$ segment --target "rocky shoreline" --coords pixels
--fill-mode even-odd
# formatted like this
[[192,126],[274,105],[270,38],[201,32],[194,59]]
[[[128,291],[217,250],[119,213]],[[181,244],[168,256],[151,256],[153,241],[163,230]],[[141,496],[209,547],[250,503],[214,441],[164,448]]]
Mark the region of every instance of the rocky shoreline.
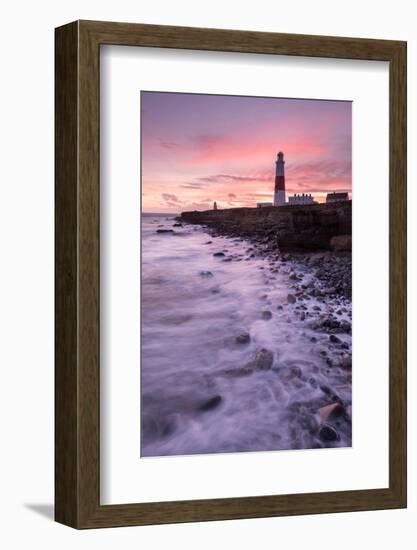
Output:
[[[212,255],[220,261],[249,261],[261,257],[267,261],[268,267],[265,271],[265,280],[273,284],[274,276],[283,275],[287,278],[289,291],[285,302],[276,306],[276,312],[271,308],[262,309],[261,318],[267,322],[274,315],[281,315],[296,326],[306,328],[305,335],[311,348],[312,357],[318,356],[314,366],[297,364],[277,367],[274,350],[259,349],[247,364],[226,369],[217,374],[233,379],[249,376],[256,372],[272,370],[277,372],[284,389],[311,386],[312,399],[295,400],[290,403],[288,409],[288,421],[293,425],[294,441],[298,441],[302,432],[312,438],[312,447],[329,447],[338,446],[342,433],[345,439],[351,439],[352,329],[351,293],[352,277],[352,261],[350,251],[326,250],[318,252],[281,252],[273,235],[262,232],[251,235],[239,235],[235,228],[231,233],[222,225],[212,224],[204,227],[212,238],[204,244],[213,249]],[[247,243],[246,255],[233,255],[227,250],[214,250],[218,236],[233,237],[234,242]],[[236,336],[236,343],[241,346],[250,342],[251,336],[248,332]],[[307,330],[315,332],[318,336],[307,336]],[[184,223],[183,218],[178,218],[177,223]],[[220,406],[221,395],[215,404]]]
[[[337,242],[332,250],[303,250],[281,251],[275,235],[265,226],[254,232],[249,230],[241,231],[235,225],[188,222],[181,216],[153,229],[167,243],[203,235],[199,245],[204,257],[211,259],[192,276],[204,282],[209,303],[218,302],[221,308],[223,292],[230,293],[230,288],[221,286],[219,279],[242,265],[247,276],[255,273],[260,288],[253,296],[254,309],[250,316],[240,316],[239,306],[233,316],[235,322],[232,331],[221,337],[211,354],[203,375],[197,373],[198,357],[190,359],[193,367],[180,376],[195,377],[197,390],[190,395],[178,394],[178,371],[171,380],[164,378],[164,400],[153,398],[158,407],[154,410],[150,404],[143,420],[143,432],[151,450],[144,454],[176,454],[171,446],[187,426],[200,421],[208,431],[213,426],[213,442],[218,440],[217,429],[221,430],[223,419],[235,418],[236,426],[240,426],[244,415],[245,421],[239,445],[228,440],[202,451],[199,440],[192,446],[187,430],[181,447],[186,453],[319,448],[352,446],[352,320],[351,297],[352,266],[351,253]],[[195,325],[198,317],[186,316],[180,326]],[[271,336],[266,339],[261,336],[265,330]],[[203,234],[198,230],[196,225],[203,226]]]

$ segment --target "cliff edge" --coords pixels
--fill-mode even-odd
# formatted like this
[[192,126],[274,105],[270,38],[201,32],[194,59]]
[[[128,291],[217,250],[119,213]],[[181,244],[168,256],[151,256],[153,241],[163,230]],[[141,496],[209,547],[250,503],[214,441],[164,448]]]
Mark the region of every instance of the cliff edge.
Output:
[[337,249],[346,251],[351,249],[352,213],[352,201],[343,201],[327,204],[299,205],[288,205],[276,207],[250,208],[236,208],[217,210],[183,212],[180,216],[181,221],[192,224],[204,225],[212,229],[215,233],[235,237],[247,238],[276,247],[281,251],[311,251]]

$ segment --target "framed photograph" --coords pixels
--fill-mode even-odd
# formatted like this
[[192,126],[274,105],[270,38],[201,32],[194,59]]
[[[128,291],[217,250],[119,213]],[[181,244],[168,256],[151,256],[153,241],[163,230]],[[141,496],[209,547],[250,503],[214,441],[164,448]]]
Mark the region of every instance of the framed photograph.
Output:
[[406,42],[85,21],[76,21],[56,30],[56,521],[77,528],[92,528],[398,508],[406,507]]

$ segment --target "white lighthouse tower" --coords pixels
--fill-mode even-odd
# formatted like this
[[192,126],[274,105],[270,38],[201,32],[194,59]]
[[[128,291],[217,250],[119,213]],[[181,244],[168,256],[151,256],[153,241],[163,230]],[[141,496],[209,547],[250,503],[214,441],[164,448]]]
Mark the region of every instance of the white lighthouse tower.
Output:
[[283,152],[279,152],[277,155],[276,166],[275,187],[274,196],[274,200],[273,205],[275,206],[286,205],[285,181],[284,164],[285,164]]

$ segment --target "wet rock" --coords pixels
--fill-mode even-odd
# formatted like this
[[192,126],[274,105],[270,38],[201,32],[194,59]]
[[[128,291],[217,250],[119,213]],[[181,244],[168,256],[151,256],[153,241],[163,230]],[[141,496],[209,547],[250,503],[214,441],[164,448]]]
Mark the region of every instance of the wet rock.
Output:
[[352,367],[352,358],[349,354],[345,354],[345,352],[339,359],[339,364],[342,368],[347,369],[351,369]]
[[236,337],[236,343],[241,344],[247,344],[250,342],[251,338],[250,339],[250,334],[246,332],[244,332]]
[[287,382],[293,380],[297,379],[301,379],[302,375],[302,371],[300,367],[296,366],[292,366],[290,367],[286,366],[279,368],[278,373],[281,379]]
[[333,393],[332,389],[328,386],[323,384],[319,386],[323,393],[325,393],[327,395],[332,395]]
[[347,321],[343,321],[339,323],[340,332],[342,332],[350,334],[352,329],[351,327],[351,323],[350,323]]
[[156,232],[160,234],[167,233],[174,233],[174,230],[170,229],[157,229]]
[[209,271],[204,271],[200,272],[200,274],[202,277],[213,277],[213,273]]
[[324,423],[328,420],[330,420],[341,417],[345,414],[345,409],[341,403],[335,402],[337,403],[332,403],[320,408],[318,412],[322,423]]
[[273,353],[269,350],[263,348],[256,352],[253,360],[246,364],[244,368],[247,368],[255,370],[267,370],[271,369],[273,362]]
[[295,272],[293,271],[291,271],[289,275],[289,279],[292,280],[296,280],[297,278],[297,276]]
[[291,304],[294,304],[296,301],[296,297],[292,294],[288,294],[287,298],[287,302]]
[[222,401],[222,397],[219,395],[217,395],[213,397],[202,403],[198,408],[200,411],[204,412],[212,410],[216,408],[220,405]]
[[168,417],[160,417],[156,415],[154,416],[150,415],[146,415],[142,420],[141,424],[141,428],[143,436],[144,441],[148,442],[152,442],[157,440],[161,438],[169,437],[176,430],[176,426],[174,420]]
[[336,335],[332,334],[330,334],[329,337],[330,342],[333,343],[337,343],[335,344],[341,343],[340,337],[339,339]]
[[300,315],[300,320],[303,321],[304,321],[306,316],[305,311],[302,311]]
[[352,239],[351,235],[342,235],[340,236],[334,236],[330,241],[330,245],[333,251],[350,251],[352,248]]
[[263,320],[270,320],[272,317],[272,312],[268,310],[263,310],[261,316]]
[[222,252],[217,252],[212,255],[215,257],[223,257],[226,255]]
[[328,424],[323,424],[325,425],[322,425],[319,431],[319,437],[322,441],[326,442],[330,442],[339,441],[340,437],[338,433],[334,427]]
[[208,241],[203,244],[207,245],[212,244],[213,241]]
[[179,223],[175,223],[174,222],[173,227],[183,227],[183,224]]
[[248,376],[254,373],[254,367],[248,364],[247,366],[227,369],[226,368],[223,372],[224,375],[231,378],[237,378],[241,377]]

